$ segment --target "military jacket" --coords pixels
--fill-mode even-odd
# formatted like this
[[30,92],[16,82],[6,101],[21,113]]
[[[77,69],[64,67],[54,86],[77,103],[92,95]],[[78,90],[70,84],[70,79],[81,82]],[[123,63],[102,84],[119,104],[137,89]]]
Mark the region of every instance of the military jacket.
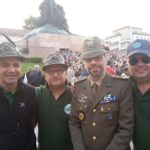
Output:
[[92,90],[91,84],[88,78],[78,82],[75,85],[75,90],[73,98],[70,118],[69,122],[74,150],[130,150],[129,143],[132,138],[134,121],[133,112],[133,108],[132,91],[130,83],[127,79],[120,79],[110,76],[106,74],[102,82],[100,88],[99,86],[95,95]]

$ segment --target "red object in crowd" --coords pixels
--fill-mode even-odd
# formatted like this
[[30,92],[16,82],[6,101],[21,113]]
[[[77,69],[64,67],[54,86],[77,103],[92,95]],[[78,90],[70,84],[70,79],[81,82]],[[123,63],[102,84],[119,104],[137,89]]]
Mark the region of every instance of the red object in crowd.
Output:
[[106,72],[111,75],[115,75],[116,73],[116,71],[110,66],[106,66],[105,69]]

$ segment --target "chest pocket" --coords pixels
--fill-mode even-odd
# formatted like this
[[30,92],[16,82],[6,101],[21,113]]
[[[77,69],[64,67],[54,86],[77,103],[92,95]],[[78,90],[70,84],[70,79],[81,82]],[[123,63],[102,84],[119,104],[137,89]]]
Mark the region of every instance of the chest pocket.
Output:
[[84,112],[87,112],[89,108],[88,103],[89,102],[83,102],[85,103],[81,102],[78,102],[77,109],[80,113],[80,111]]
[[117,103],[115,103],[109,102],[111,103],[104,104],[100,104],[99,107],[100,111],[99,109],[100,113],[101,123],[99,124],[105,124],[103,125],[109,126],[114,125],[118,123],[118,107]]
[[[89,108],[89,100],[88,96],[85,96],[87,95],[83,93],[85,92],[81,93],[82,94],[78,95],[77,100],[77,109],[80,113],[80,111],[85,112],[87,112]],[[81,90],[81,92],[82,92],[82,91]]]
[[114,112],[118,111],[118,105],[115,103],[110,103],[112,102],[105,104],[101,104],[100,107],[100,112],[104,113],[103,112],[105,113],[106,112]]

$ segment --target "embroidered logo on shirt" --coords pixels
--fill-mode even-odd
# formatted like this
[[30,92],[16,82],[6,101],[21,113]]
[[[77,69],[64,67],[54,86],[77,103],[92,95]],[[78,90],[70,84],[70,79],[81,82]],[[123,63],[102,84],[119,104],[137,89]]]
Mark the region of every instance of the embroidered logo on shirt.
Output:
[[20,107],[25,108],[26,106],[24,102],[20,102]]
[[71,109],[71,104],[66,104],[64,108],[65,113],[68,115],[70,115]]

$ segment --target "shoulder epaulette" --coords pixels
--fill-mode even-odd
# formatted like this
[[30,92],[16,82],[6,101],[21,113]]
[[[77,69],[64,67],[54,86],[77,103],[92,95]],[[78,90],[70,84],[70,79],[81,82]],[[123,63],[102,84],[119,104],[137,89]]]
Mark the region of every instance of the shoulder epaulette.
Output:
[[88,77],[85,77],[81,78],[75,81],[75,83],[79,83],[86,80],[87,78]]
[[117,79],[124,80],[128,80],[129,78],[130,77],[126,77],[116,76],[112,76],[112,78]]

